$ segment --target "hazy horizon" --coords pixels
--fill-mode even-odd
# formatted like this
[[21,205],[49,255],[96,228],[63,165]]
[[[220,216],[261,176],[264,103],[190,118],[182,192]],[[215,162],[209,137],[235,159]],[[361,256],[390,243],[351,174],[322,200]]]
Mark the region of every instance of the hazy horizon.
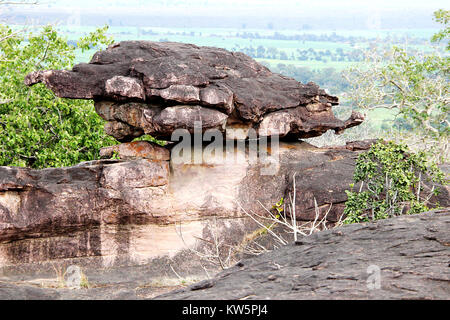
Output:
[[122,0],[105,1],[93,0],[82,0],[75,2],[68,0],[38,0],[38,5],[4,5],[0,7],[0,16],[24,24],[27,18],[37,20],[43,23],[53,23],[71,15],[78,15],[82,25],[102,25],[100,24],[158,27],[224,27],[237,26],[245,28],[261,28],[270,26],[271,29],[298,29],[306,25],[311,29],[351,29],[434,28],[438,25],[432,21],[432,13],[440,8],[445,9],[448,2],[442,0],[418,1],[413,2],[404,0],[390,1],[386,0],[334,1],[329,0],[307,1],[296,1],[290,0],[278,1],[268,0],[262,1],[252,0],[243,2],[235,0],[214,1],[206,0],[155,0],[151,1],[137,0],[126,1]]

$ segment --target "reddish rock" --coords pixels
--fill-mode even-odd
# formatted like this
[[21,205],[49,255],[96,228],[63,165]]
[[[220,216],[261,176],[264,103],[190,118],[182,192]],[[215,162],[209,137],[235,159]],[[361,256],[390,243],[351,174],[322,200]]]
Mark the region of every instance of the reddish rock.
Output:
[[[278,150],[271,150],[272,161],[251,161],[248,149],[234,148],[222,156],[203,153],[203,163],[196,164],[191,162],[195,155],[190,155],[184,162],[177,159],[173,148],[171,161],[144,159],[126,161],[118,160],[98,160],[71,167],[36,170],[14,167],[0,167],[0,241],[65,233],[69,229],[80,229],[103,223],[114,224],[130,221],[145,221],[156,224],[200,220],[215,216],[226,218],[246,216],[241,207],[250,212],[265,214],[264,207],[269,209],[282,198],[287,200],[293,193],[293,175],[296,182],[296,214],[298,220],[315,220],[314,197],[320,210],[320,219],[332,207],[327,217],[329,221],[337,221],[342,214],[347,197],[345,192],[352,181],[355,162],[358,152],[314,147],[306,143],[295,142],[291,143],[281,142]],[[438,199],[441,206],[449,206],[448,188],[442,188]],[[127,144],[125,149],[137,144]]]
[[115,155],[121,159],[126,160],[138,158],[142,158],[154,160],[163,160],[167,161],[170,160],[170,151],[167,149],[154,143],[146,141],[136,141],[128,143],[124,143],[117,145],[106,147],[100,149],[100,158],[111,158]]
[[[71,167],[37,170],[15,167],[0,167],[0,241],[11,240],[30,237],[40,237],[51,234],[61,234],[71,230],[75,230],[102,223],[117,223],[123,220],[145,215],[146,211],[134,203],[135,199],[125,196],[136,191],[146,190],[150,194],[167,185],[169,178],[169,168],[168,161],[159,161],[155,162],[145,159],[126,162],[105,160],[90,162]],[[145,203],[145,198],[140,201]]]
[[141,100],[145,100],[145,92],[142,84],[140,80],[135,78],[119,76],[116,76],[107,80],[105,84],[105,89],[108,94],[113,96],[120,100],[122,98],[131,98],[131,99],[135,98]]

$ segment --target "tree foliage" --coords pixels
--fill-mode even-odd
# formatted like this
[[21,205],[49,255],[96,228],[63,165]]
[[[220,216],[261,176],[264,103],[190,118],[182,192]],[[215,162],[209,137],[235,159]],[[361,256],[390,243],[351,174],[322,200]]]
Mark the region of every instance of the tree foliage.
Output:
[[[367,110],[375,108],[384,108],[397,110],[399,117],[403,119],[403,127],[408,127],[412,129],[412,134],[417,136],[424,137],[421,147],[430,150],[438,145],[438,150],[432,150],[440,153],[443,162],[448,155],[449,125],[450,86],[449,85],[450,59],[449,54],[442,56],[438,53],[409,55],[406,49],[395,47],[391,50],[381,53],[376,50],[368,52],[366,58],[366,64],[352,68],[344,75],[352,85],[349,95],[355,107]],[[440,11],[435,14],[437,21],[447,25],[449,21],[448,11]],[[444,39],[448,36],[449,28],[447,27],[432,38],[436,41]]]
[[344,212],[346,216],[344,223],[350,223],[382,219],[405,213],[410,214],[424,212],[429,210],[431,197],[439,192],[437,186],[425,187],[425,182],[435,184],[444,182],[444,175],[435,163],[429,163],[425,152],[412,153],[405,144],[397,144],[393,142],[386,142],[378,141],[367,152],[360,154],[357,160],[354,175],[354,183],[360,183],[358,190],[354,191],[355,185],[351,185],[352,189],[346,191],[348,198]]
[[76,47],[67,43],[67,39],[60,36],[52,26],[43,27],[39,33],[26,33],[22,31],[15,31],[8,26],[0,25],[0,165],[25,166],[36,168],[66,166],[97,158],[99,148],[117,143],[114,139],[104,134],[103,126],[103,120],[95,113],[92,101],[63,99],[57,97],[41,83],[30,88],[24,85],[24,77],[30,72],[43,69],[68,69],[73,66],[76,50],[97,49],[113,42],[105,34],[107,27],[98,29],[79,40]]
[[450,44],[448,41],[450,37],[450,26],[447,25],[450,23],[450,10],[446,10],[440,9],[434,13],[434,20],[439,23],[444,25],[446,27],[445,28],[434,35],[433,36],[431,40],[434,42],[439,42],[447,40],[447,44],[446,49],[450,51]]

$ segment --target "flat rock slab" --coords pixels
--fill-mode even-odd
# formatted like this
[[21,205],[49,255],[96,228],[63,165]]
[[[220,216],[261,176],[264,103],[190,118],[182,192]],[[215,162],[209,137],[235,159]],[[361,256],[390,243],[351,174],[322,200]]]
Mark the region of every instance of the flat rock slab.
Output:
[[111,46],[106,50],[97,52],[89,63],[78,64],[71,70],[58,70],[36,71],[26,76],[25,83],[31,85],[42,82],[59,97],[78,99],[95,99],[96,111],[107,121],[106,132],[124,143],[144,134],[169,139],[175,129],[186,129],[192,132],[198,121],[202,130],[213,129],[224,131],[239,127],[254,128],[259,136],[271,136],[275,135],[302,138],[318,136],[331,129],[339,133],[348,128],[359,124],[364,120],[360,114],[354,113],[346,122],[335,118],[331,107],[338,104],[338,98],[330,95],[313,83],[303,84],[292,78],[274,73],[245,54],[212,47],[200,47],[196,45],[172,42],[124,41]]
[[[450,213],[449,208],[417,215],[397,217],[374,223],[354,224],[316,233],[310,237],[299,238],[301,244],[291,244],[253,258],[243,260],[212,278],[199,281],[187,287],[161,295],[154,295],[181,286],[170,279],[154,282],[155,272],[161,272],[155,265],[114,266],[106,269],[91,269],[87,274],[92,287],[88,289],[47,288],[42,286],[42,280],[25,276],[0,277],[0,299],[138,299],[155,298],[160,300],[181,299],[191,300],[198,299],[408,299],[448,299],[450,295],[450,271],[448,266],[450,254],[449,238]],[[160,267],[170,263],[184,279],[194,279],[176,262],[162,259]],[[186,257],[180,261],[195,261]],[[377,283],[377,273],[380,277]]]
[[157,297],[157,299],[232,299],[379,299],[450,299],[450,270],[449,266],[450,250],[450,212],[448,208],[442,210],[415,215],[397,217],[373,223],[355,224],[316,233],[311,236],[299,239],[299,244],[292,244],[254,258],[241,261],[237,265],[218,274],[215,278],[197,283],[186,288]]

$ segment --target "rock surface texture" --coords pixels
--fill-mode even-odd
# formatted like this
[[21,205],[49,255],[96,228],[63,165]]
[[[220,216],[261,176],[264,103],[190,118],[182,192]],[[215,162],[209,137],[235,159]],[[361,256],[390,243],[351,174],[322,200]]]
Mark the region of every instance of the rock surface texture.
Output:
[[337,97],[331,96],[313,83],[303,84],[293,79],[272,72],[243,53],[211,47],[199,47],[191,44],[142,41],[125,41],[113,45],[104,51],[97,52],[89,63],[78,64],[71,70],[53,70],[32,72],[24,79],[27,86],[42,82],[59,97],[78,99],[94,99],[97,113],[107,121],[106,132],[120,141],[126,142],[144,134],[169,139],[175,129],[186,129],[192,132],[198,121],[202,129],[216,129],[223,131],[254,128],[259,136],[274,136],[305,138],[319,136],[331,128],[340,134],[344,129],[360,124],[364,118],[355,112],[346,122],[333,117],[332,106],[339,104]]
[[[295,80],[272,72],[244,54],[216,48],[169,42],[125,41],[96,53],[90,62],[76,65],[72,70],[52,70],[31,72],[24,81],[28,85],[43,83],[59,97],[95,100],[95,111],[106,121],[105,132],[124,143],[99,150],[102,160],[86,162],[72,167],[37,170],[15,167],[0,167],[0,298],[91,299],[126,299],[151,298],[149,280],[177,275],[207,270],[199,260],[199,253],[218,255],[222,267],[221,254],[228,252],[228,261],[236,261],[229,248],[244,248],[260,227],[249,215],[274,210],[273,205],[294,195],[296,220],[311,221],[326,216],[328,222],[337,222],[342,215],[357,156],[363,150],[368,149],[373,141],[354,142],[339,148],[318,148],[297,139],[319,136],[330,129],[338,133],[363,121],[362,116],[354,112],[346,122],[335,118],[332,109],[339,101],[313,83],[303,84]],[[215,278],[162,297],[167,299],[316,298],[433,298],[448,297],[448,237],[449,215],[448,211],[417,216],[397,218],[377,223],[350,226],[303,238],[300,245],[291,245],[253,259],[244,261]],[[43,283],[57,272],[63,273],[68,264],[83,267],[94,287],[84,290],[56,289],[55,282]],[[146,133],[160,139],[173,140],[179,129],[192,133],[216,129],[220,133],[208,131],[215,139],[209,146],[196,135],[187,143],[167,143],[166,147],[144,141],[131,141]],[[372,265],[380,266],[381,274],[381,289],[367,291],[365,270]],[[441,206],[449,206],[449,190],[444,187],[438,200]],[[281,137],[285,139],[265,139],[261,137]]]
[[197,283],[186,288],[157,297],[157,299],[260,299],[399,299],[448,299],[450,295],[450,269],[448,264],[450,255],[450,211],[446,209],[437,212],[397,217],[374,223],[355,224],[321,232],[299,239],[298,244],[292,244],[254,258],[241,261],[235,266],[218,274],[215,278]]
[[[121,156],[138,155],[145,158],[131,158],[127,160],[101,160],[82,163],[76,166],[38,170],[15,167],[0,167],[0,241],[8,241],[22,238],[61,234],[67,231],[105,223],[113,224],[143,220],[151,223],[162,224],[200,219],[210,216],[233,217],[244,215],[237,202],[248,210],[262,211],[262,207],[256,200],[270,208],[285,195],[294,171],[298,171],[297,185],[302,187],[296,191],[313,196],[319,188],[321,193],[316,195],[320,205],[327,205],[321,201],[323,192],[328,195],[325,201],[332,203],[345,200],[344,190],[351,181],[356,152],[345,150],[330,150],[316,148],[306,143],[281,143],[279,150],[280,163],[273,168],[273,175],[260,175],[265,166],[262,162],[251,164],[244,150],[233,149],[219,161],[215,157],[205,158],[205,163],[199,164],[170,162],[162,148],[146,142],[132,142],[101,151],[105,153],[116,150]],[[314,212],[314,204],[300,201],[299,211],[307,218]],[[339,172],[335,179],[330,179],[329,173],[332,169]],[[330,219],[336,219],[340,212],[336,212]],[[314,186],[325,184],[327,189]],[[235,161],[235,152],[239,160]],[[317,167],[321,170],[310,170]]]
[[[355,224],[319,232],[307,237],[300,238],[297,246],[293,243],[257,257],[242,260],[232,267],[213,277],[169,293],[157,296],[156,299],[203,299],[207,300],[224,299],[332,299],[448,299],[450,294],[450,273],[448,265],[450,254],[450,240],[448,231],[450,224],[450,211],[446,209],[417,215],[397,217],[373,223]],[[141,299],[152,298],[160,292],[167,290],[168,280],[151,283],[155,272],[163,273],[158,267],[146,265],[135,266],[114,266],[110,268],[93,268],[86,271],[89,281],[93,287],[88,289],[62,289],[43,287],[45,279],[25,276],[3,276],[0,272],[0,299]],[[171,263],[177,272],[188,279],[181,265],[169,260],[162,260],[159,267]],[[185,256],[182,261],[189,261]]]
[[[315,219],[315,198],[319,208],[320,220],[327,211],[327,221],[337,222],[342,214],[347,197],[345,192],[353,180],[354,162],[360,151],[351,151],[355,144],[350,142],[347,147],[339,149],[317,148],[304,142],[281,142],[266,161],[251,162],[248,148],[234,148],[224,151],[222,157],[203,154],[203,163],[193,164],[190,156],[187,163],[175,161],[176,157],[168,158],[168,150],[153,144],[141,141],[123,144],[106,149],[103,153],[116,152],[127,160],[106,159],[82,163],[76,166],[38,170],[15,167],[0,167],[0,242],[62,234],[69,230],[77,230],[102,224],[147,223],[161,225],[184,221],[202,220],[211,217],[233,218],[246,217],[246,212],[264,213],[264,207],[269,209],[282,198],[287,199],[293,194],[293,178],[295,173],[296,189],[296,212],[297,220],[311,221]],[[449,189],[442,186],[438,201],[442,207],[449,206]],[[369,143],[358,143],[358,150],[369,147]]]

